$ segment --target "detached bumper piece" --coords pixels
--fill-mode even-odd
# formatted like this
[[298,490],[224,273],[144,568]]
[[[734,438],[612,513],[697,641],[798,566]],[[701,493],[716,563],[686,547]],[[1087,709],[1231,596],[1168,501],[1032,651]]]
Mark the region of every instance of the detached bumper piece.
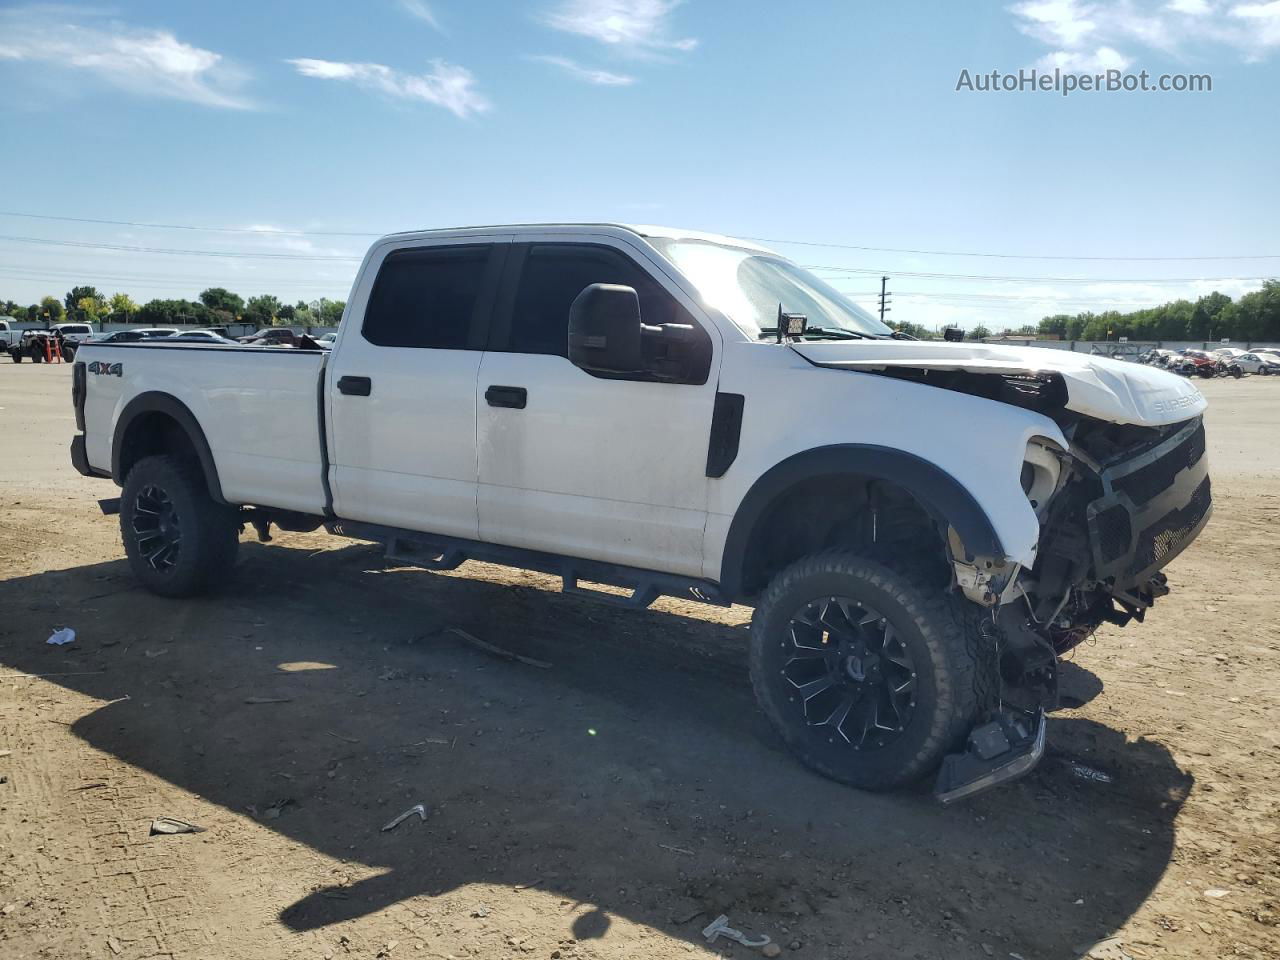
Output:
[[935,797],[944,805],[976,795],[998,785],[1012,781],[1031,771],[1043,757],[1047,724],[1043,709],[1033,715],[1004,710],[993,720],[977,727],[969,734],[966,752],[946,757],[940,769],[934,790]]

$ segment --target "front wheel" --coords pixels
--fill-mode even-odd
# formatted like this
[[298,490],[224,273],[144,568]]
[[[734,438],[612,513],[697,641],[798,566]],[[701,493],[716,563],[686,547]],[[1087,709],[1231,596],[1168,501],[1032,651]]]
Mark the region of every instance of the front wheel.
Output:
[[831,551],[803,558],[776,575],[756,607],[751,626],[750,671],[757,700],[779,734],[802,762],[827,777],[867,790],[886,790],[905,785],[933,771],[946,754],[959,747],[978,715],[980,670],[977,629],[967,602],[920,574],[848,551]]
[[190,596],[205,592],[230,574],[239,544],[239,528],[234,508],[215,502],[208,492],[204,477],[195,463],[169,456],[152,456],[141,459],[130,469],[123,488],[119,513],[122,537],[130,565],[136,577],[152,592],[169,597]]

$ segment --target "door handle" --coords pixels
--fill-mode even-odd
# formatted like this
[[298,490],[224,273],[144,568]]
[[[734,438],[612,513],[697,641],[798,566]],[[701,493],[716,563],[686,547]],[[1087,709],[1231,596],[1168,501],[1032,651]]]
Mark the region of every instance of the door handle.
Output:
[[490,385],[486,390],[485,399],[490,406],[520,409],[525,409],[527,401],[527,390],[522,387]]
[[371,378],[362,376],[344,376],[339,379],[337,384],[339,392],[345,395],[360,396],[371,396]]

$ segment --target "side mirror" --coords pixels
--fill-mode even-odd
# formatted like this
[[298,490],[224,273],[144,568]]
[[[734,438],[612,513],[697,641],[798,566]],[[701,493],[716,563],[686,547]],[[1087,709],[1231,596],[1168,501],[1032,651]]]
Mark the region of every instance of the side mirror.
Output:
[[638,296],[634,287],[612,284],[596,283],[588,286],[577,296],[570,307],[568,331],[568,360],[584,370],[611,373],[636,373],[645,369],[641,341],[642,324]]

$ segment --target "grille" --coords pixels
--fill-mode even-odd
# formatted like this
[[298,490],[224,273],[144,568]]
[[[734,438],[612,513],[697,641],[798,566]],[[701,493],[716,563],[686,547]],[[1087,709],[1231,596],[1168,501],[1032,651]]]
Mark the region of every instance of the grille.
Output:
[[1113,485],[1116,490],[1125,493],[1136,506],[1149,501],[1171,486],[1176,476],[1183,470],[1198,463],[1205,452],[1205,435],[1203,425],[1199,425],[1187,440],[1152,463],[1114,480]]
[[1184,507],[1171,511],[1150,527],[1141,533],[1130,574],[1135,575],[1163,562],[1177,551],[1208,511],[1211,503],[1210,481],[1207,476],[1198,487],[1190,500]]
[[1102,562],[1110,564],[1125,554],[1132,539],[1132,529],[1127,508],[1117,504],[1098,514],[1094,519]]

